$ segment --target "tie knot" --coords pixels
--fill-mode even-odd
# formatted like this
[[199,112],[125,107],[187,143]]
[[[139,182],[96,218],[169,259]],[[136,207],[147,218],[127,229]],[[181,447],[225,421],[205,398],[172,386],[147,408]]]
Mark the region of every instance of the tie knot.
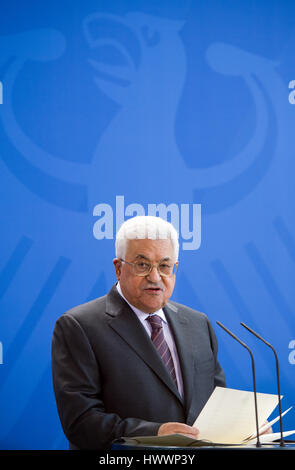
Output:
[[156,315],[149,315],[149,317],[147,317],[147,322],[148,320],[152,328],[152,330],[158,330],[162,328],[162,320],[160,316]]

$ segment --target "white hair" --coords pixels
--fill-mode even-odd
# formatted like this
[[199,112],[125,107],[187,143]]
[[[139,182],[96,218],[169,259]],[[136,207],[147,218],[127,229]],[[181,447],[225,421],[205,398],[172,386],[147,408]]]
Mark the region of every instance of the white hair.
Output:
[[126,250],[127,241],[133,239],[169,239],[172,241],[175,259],[176,262],[178,259],[179,249],[178,234],[173,225],[160,217],[152,216],[136,216],[124,222],[117,232],[115,245],[117,258],[124,258]]

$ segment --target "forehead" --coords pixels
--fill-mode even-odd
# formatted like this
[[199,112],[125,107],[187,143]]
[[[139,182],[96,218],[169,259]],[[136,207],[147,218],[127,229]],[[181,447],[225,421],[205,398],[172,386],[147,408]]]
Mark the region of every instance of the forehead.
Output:
[[128,240],[127,243],[125,257],[129,257],[133,259],[140,255],[142,255],[151,260],[160,260],[164,258],[174,259],[174,253],[172,241],[169,239],[165,240],[159,239],[154,240],[148,239],[135,239],[133,240]]

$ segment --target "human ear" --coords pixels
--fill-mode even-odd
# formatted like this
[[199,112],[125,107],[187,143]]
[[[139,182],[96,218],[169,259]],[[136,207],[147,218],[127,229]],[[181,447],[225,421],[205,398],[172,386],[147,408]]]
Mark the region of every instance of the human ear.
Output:
[[114,266],[115,268],[115,272],[117,280],[120,280],[121,272],[122,263],[120,259],[116,258],[113,261]]

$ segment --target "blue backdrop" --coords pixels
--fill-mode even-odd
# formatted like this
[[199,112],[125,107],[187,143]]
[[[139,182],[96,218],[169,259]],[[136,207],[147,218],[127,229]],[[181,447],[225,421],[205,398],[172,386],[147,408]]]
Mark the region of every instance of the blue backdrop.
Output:
[[[294,404],[295,338],[295,225],[294,220],[295,192],[294,178],[295,76],[295,3],[290,0],[165,0],[144,0],[24,1],[10,0],[0,11],[0,167],[1,187],[0,332],[0,449],[65,449],[67,445],[57,415],[51,381],[50,353],[52,332],[56,319],[69,308],[106,293],[115,280],[112,264],[115,232],[122,221],[133,215],[155,213],[166,217],[174,223],[180,235],[180,264],[173,299],[205,312],[212,321],[219,339],[219,355],[230,387],[252,390],[249,355],[214,323],[219,319],[255,350],[258,391],[276,393],[275,368],[272,352],[238,325],[242,320],[270,340],[278,349],[281,367],[282,410]],[[292,409],[283,421],[287,430],[295,427],[295,413]]]

